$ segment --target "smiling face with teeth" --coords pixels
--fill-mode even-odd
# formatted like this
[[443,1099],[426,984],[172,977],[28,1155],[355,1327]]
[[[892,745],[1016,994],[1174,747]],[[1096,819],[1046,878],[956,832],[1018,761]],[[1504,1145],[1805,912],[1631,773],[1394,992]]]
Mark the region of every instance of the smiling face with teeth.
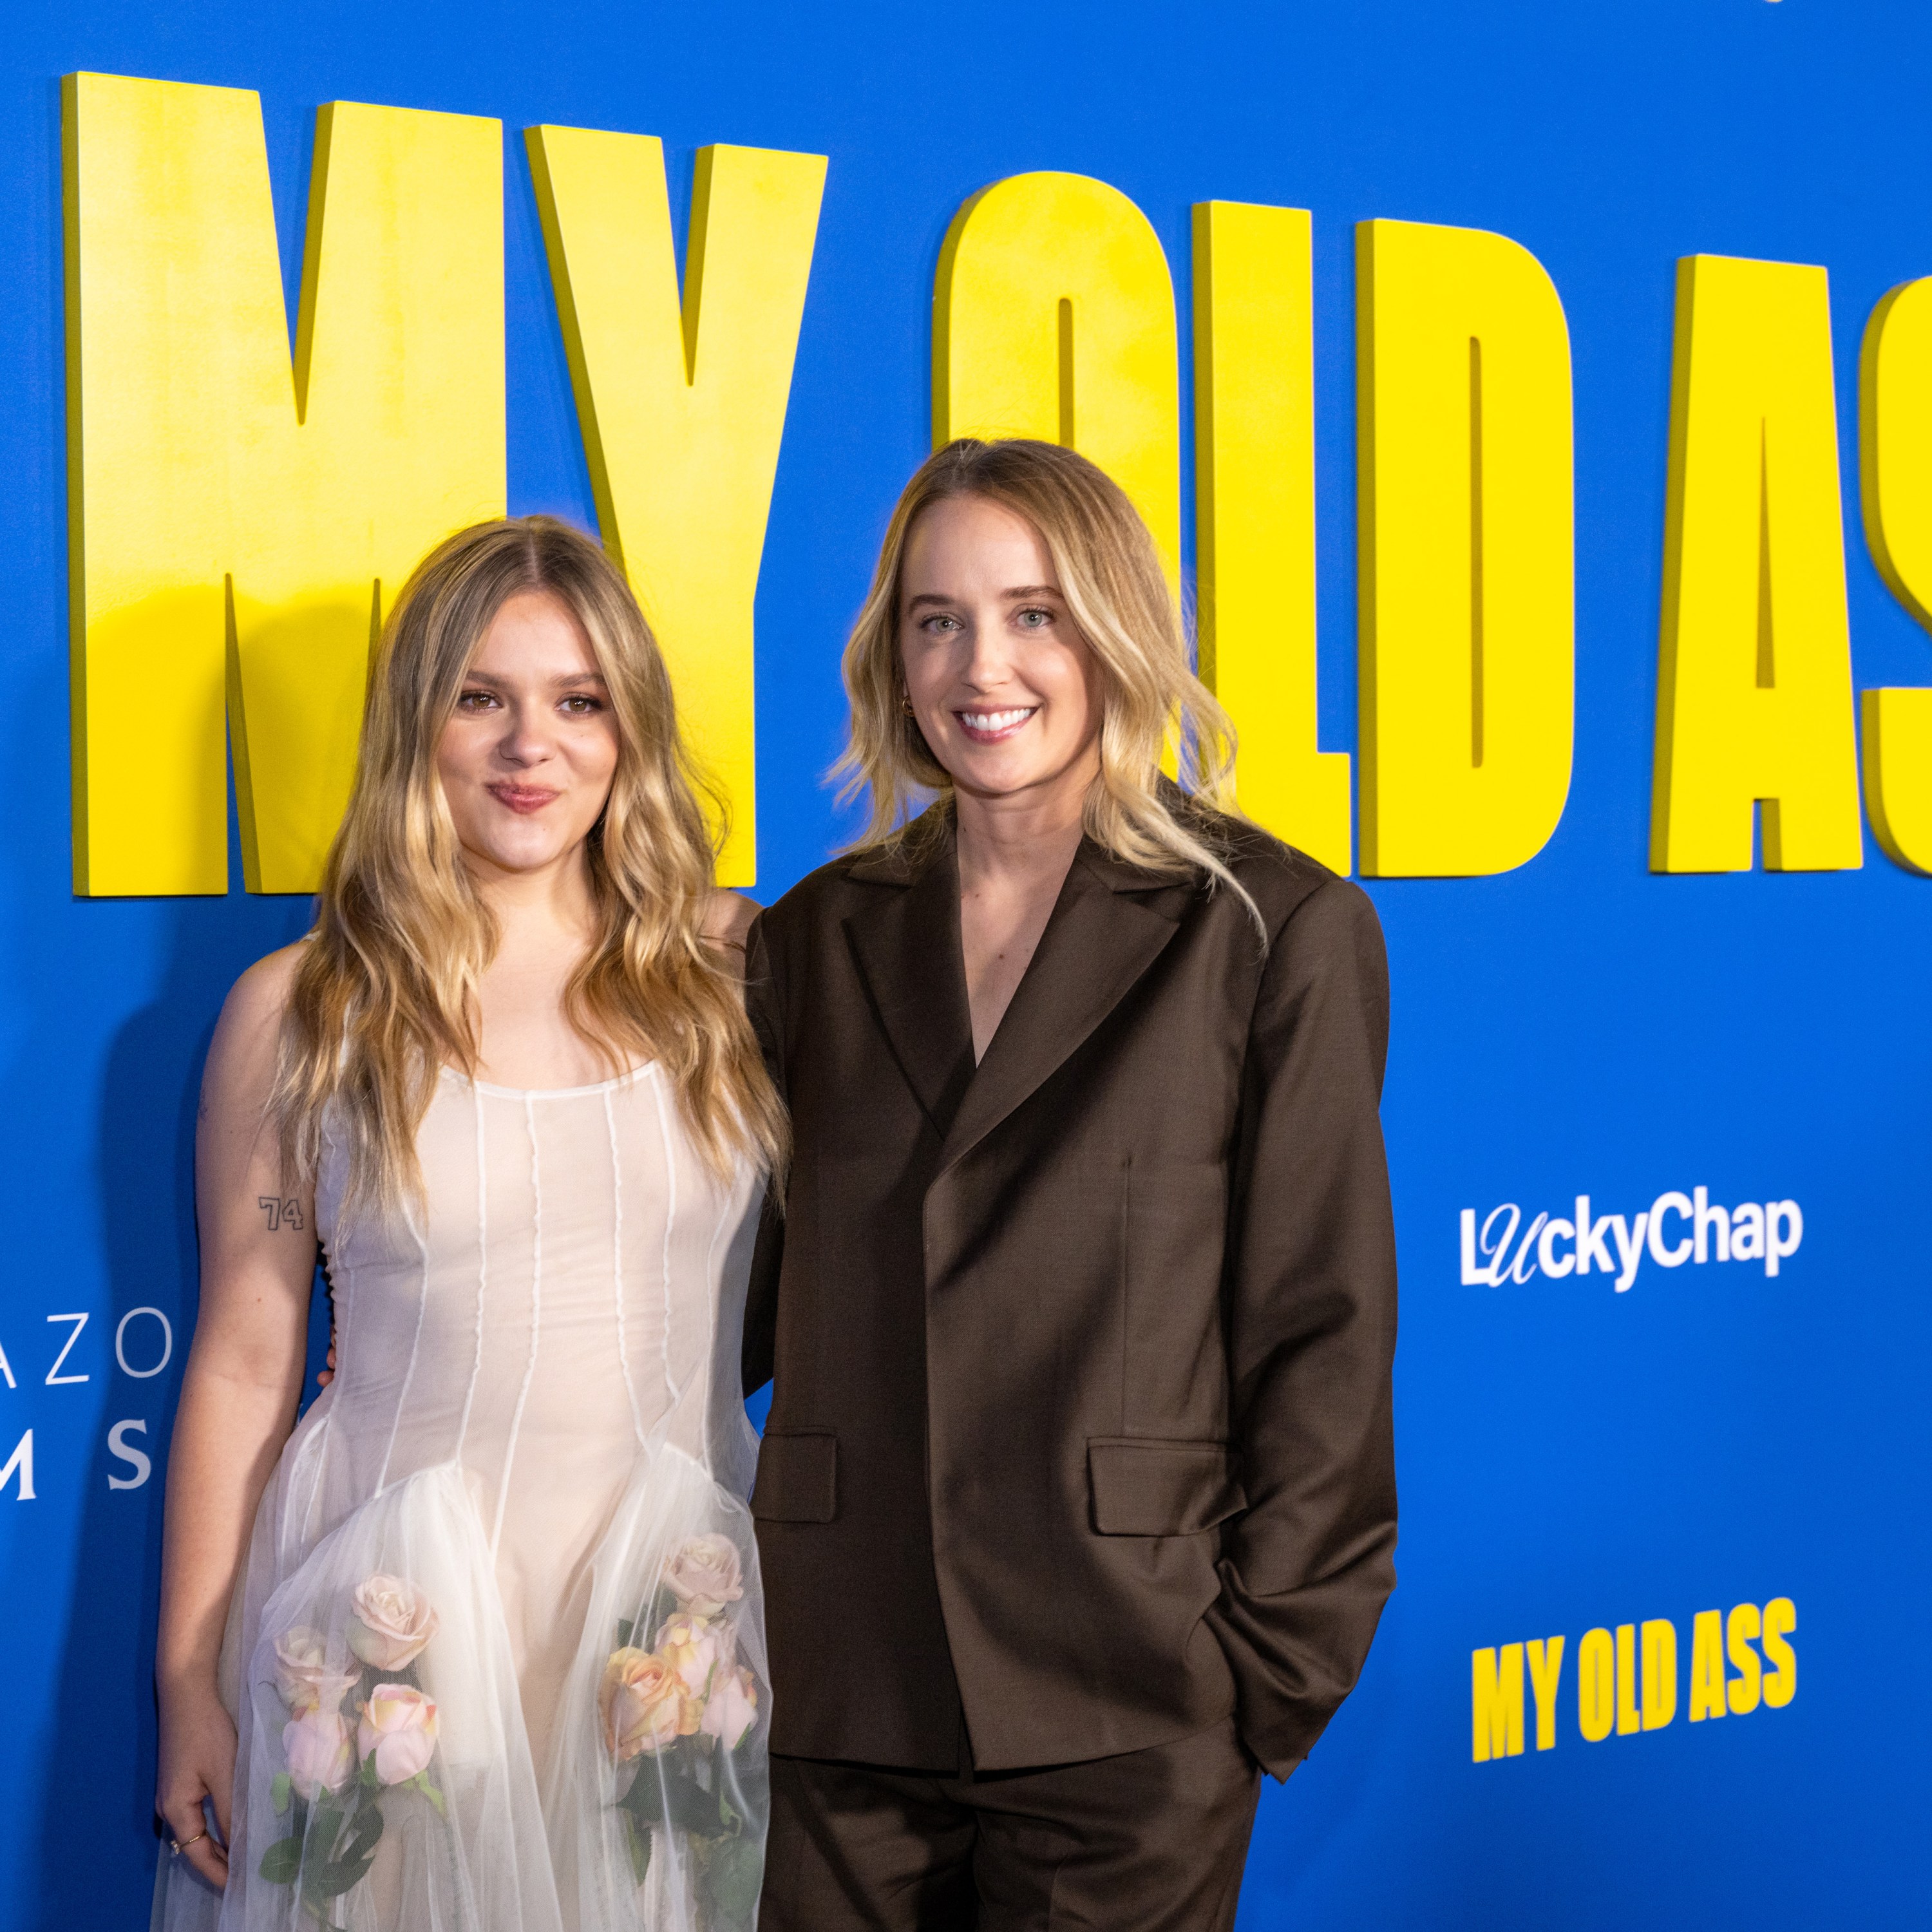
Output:
[[901,578],[900,653],[906,692],[929,749],[953,779],[963,811],[1022,806],[1077,823],[1090,785],[1098,773],[1102,689],[1095,656],[1072,622],[1047,545],[1030,521],[1001,505],[980,496],[943,498],[921,512],[908,536]]

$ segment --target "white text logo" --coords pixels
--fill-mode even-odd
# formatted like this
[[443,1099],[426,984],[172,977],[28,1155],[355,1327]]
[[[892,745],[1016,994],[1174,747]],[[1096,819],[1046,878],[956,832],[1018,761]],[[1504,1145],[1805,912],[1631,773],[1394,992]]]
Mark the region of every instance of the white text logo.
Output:
[[1593,1215],[1591,1197],[1579,1195],[1570,1219],[1539,1212],[1524,1228],[1521,1209],[1514,1202],[1498,1206],[1479,1222],[1476,1209],[1464,1208],[1460,1215],[1461,1280],[1463,1285],[1525,1284],[1538,1272],[1552,1279],[1598,1272],[1613,1278],[1616,1292],[1629,1290],[1646,1256],[1660,1268],[1737,1261],[1761,1261],[1768,1276],[1777,1276],[1782,1262],[1796,1252],[1803,1238],[1803,1214],[1795,1200],[1743,1203],[1729,1208],[1709,1202],[1706,1188],[1700,1185],[1689,1196],[1673,1189],[1659,1195],[1648,1208],[1628,1219],[1622,1214]]

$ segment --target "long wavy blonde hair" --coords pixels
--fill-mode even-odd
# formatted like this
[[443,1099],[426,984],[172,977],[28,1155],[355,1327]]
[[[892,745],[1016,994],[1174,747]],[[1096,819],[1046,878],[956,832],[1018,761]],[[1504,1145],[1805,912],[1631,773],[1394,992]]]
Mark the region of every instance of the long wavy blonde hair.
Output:
[[534,515],[478,524],[451,536],[420,563],[394,603],[371,671],[353,791],[334,842],[284,1022],[272,1111],[286,1172],[314,1177],[326,1120],[347,1142],[346,1215],[401,1210],[421,1199],[415,1137],[446,1064],[474,1077],[478,1060],[478,986],[500,935],[463,860],[436,769],[436,750],[476,651],[502,606],[519,592],[547,592],[580,623],[607,686],[617,728],[618,756],[608,804],[585,842],[596,929],[564,995],[566,1017],[616,1072],[650,1057],[670,1076],[688,1129],[706,1162],[721,1176],[746,1154],[775,1169],[785,1155],[785,1119],[745,1014],[735,971],[704,931],[713,887],[714,849],[700,795],[709,791],[682,745],[664,657],[623,576],[595,541],[555,518]]
[[[1225,710],[1192,670],[1183,625],[1148,530],[1123,490],[1094,463],[1064,447],[1036,440],[958,439],[934,452],[908,481],[892,514],[868,597],[851,632],[842,664],[851,714],[848,746],[833,770],[844,802],[869,794],[870,820],[854,849],[866,850],[906,836],[908,819],[930,800],[950,807],[953,784],[902,701],[905,682],[899,641],[905,548],[918,517],[939,501],[973,496],[1000,504],[1030,522],[1046,545],[1071,616],[1100,669],[1100,769],[1083,808],[1086,834],[1117,857],[1157,874],[1203,874],[1248,898],[1226,869],[1216,816],[1232,814],[1235,730]],[[1181,790],[1160,782],[1163,754],[1180,774]]]

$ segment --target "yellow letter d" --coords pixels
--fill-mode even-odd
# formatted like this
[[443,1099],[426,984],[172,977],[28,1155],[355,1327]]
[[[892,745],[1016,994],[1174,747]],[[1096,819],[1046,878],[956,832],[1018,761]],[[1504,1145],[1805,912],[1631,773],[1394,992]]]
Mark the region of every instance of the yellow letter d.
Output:
[[1468,876],[1505,872],[1534,856],[1560,820],[1570,778],[1574,720],[1574,543],[1570,370],[1567,326],[1556,290],[1535,258],[1506,237],[1472,230],[1376,220],[1358,229],[1363,871],[1373,875]]

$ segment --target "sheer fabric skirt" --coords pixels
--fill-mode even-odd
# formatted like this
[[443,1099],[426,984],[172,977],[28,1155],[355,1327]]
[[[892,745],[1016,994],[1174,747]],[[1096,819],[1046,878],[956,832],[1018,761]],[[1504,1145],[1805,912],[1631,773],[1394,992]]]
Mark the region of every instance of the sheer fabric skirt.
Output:
[[768,1808],[769,1693],[755,1543],[746,1508],[696,1460],[662,1442],[642,1450],[595,1556],[589,1611],[552,1724],[548,1763],[533,1764],[488,1532],[459,1466],[418,1470],[360,1505],[298,1558],[305,1472],[321,1454],[316,1441],[295,1445],[265,1500],[230,1642],[238,1744],[228,1889],[218,1894],[164,1852],[152,1923],[164,1932],[748,1932],[755,1924]]

